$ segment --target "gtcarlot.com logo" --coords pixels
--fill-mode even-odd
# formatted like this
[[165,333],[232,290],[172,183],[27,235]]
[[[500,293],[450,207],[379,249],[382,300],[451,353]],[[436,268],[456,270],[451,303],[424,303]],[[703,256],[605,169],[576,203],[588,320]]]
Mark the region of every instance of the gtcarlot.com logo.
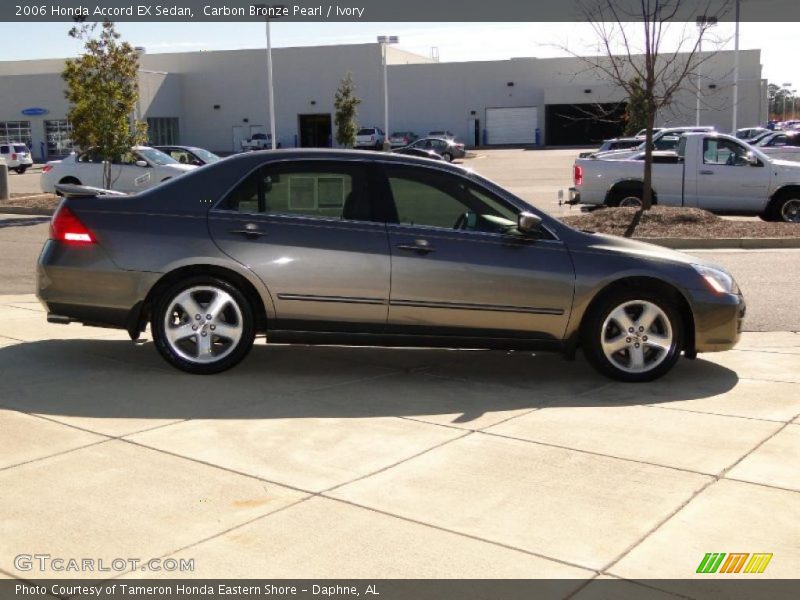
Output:
[[47,554],[19,554],[14,559],[14,565],[17,570],[25,572],[37,569],[42,572],[110,572],[143,571],[194,572],[194,559],[152,558],[148,559],[132,558],[92,558],[60,557]]
[[697,573],[708,574],[720,573],[721,574],[735,574],[739,573],[754,574],[759,574],[764,572],[767,566],[773,557],[773,553],[706,553],[696,570]]

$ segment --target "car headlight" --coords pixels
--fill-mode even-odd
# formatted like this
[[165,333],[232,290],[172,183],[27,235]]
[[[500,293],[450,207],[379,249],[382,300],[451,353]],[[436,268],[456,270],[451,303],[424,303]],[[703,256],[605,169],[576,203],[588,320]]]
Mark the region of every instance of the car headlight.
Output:
[[700,275],[711,290],[718,293],[724,293],[739,294],[739,289],[733,277],[725,271],[707,266],[693,264],[692,266]]

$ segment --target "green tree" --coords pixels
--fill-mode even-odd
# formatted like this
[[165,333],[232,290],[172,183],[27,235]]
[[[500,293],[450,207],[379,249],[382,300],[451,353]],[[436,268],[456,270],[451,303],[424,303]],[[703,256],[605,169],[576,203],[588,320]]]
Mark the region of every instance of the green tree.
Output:
[[646,96],[640,78],[636,77],[630,83],[630,88],[625,117],[625,123],[624,134],[628,136],[632,136],[648,126]]
[[335,106],[336,142],[342,146],[351,148],[355,145],[357,128],[356,115],[357,117],[357,108],[361,101],[354,94],[355,88],[351,72],[347,72],[346,76],[341,81],[339,87],[336,92],[334,106]]
[[75,26],[69,31],[69,36],[84,42],[84,53],[74,59],[67,60],[62,76],[66,84],[65,96],[70,105],[68,115],[75,144],[83,150],[91,150],[103,163],[103,187],[109,189],[113,186],[111,164],[130,152],[131,146],[146,142],[146,125],[138,121],[132,116],[139,98],[138,81],[137,77],[139,54],[128,42],[121,41],[113,23],[107,20],[101,24],[100,33],[96,34],[97,23],[91,24],[83,23]]

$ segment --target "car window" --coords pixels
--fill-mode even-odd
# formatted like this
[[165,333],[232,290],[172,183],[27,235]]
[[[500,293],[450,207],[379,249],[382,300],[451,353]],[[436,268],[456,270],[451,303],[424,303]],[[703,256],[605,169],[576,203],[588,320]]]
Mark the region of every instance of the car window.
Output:
[[144,147],[136,149],[137,159],[144,159],[148,162],[159,166],[176,164],[179,162],[170,156],[160,151],[153,148]]
[[102,162],[101,158],[97,152],[89,151],[81,154],[77,157],[77,162],[86,163],[93,163],[97,164]]
[[9,153],[9,146],[7,145],[3,145],[1,146],[0,147],[0,153],[7,154]]
[[787,145],[788,139],[786,135],[777,135],[772,138],[766,145],[771,147],[778,146],[783,146]]
[[405,225],[423,226],[495,233],[506,233],[517,225],[517,212],[484,190],[462,178],[438,172],[400,167],[387,167],[387,176],[399,223]]
[[703,143],[703,162],[707,164],[733,166],[745,166],[750,163],[747,159],[748,149],[732,140],[722,139],[706,138]]
[[194,158],[187,151],[179,149],[173,149],[168,152],[169,156],[178,162],[182,164],[193,164]]
[[19,153],[27,153],[28,151],[27,147],[24,145],[14,145],[13,147],[13,151]]
[[357,165],[321,165],[311,162],[261,167],[249,176],[229,194],[222,204],[223,209],[247,213],[266,213],[284,215],[368,221],[375,221],[375,208],[367,190],[365,170]]
[[366,135],[372,135],[374,131],[372,128],[361,128],[357,133],[357,135],[361,136]]

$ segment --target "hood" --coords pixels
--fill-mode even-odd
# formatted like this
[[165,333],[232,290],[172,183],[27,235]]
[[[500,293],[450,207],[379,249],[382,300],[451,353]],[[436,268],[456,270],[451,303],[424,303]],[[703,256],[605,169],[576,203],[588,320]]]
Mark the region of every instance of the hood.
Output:
[[797,161],[791,160],[779,159],[771,158],[771,162],[773,166],[777,168],[779,172],[789,172],[796,176],[799,172],[800,166]]
[[642,241],[605,234],[580,232],[583,237],[584,250],[591,252],[601,252],[617,253],[645,259],[669,262],[689,265],[694,264],[703,265],[726,271],[728,270],[715,263],[693,255]]
[[183,164],[175,164],[163,165],[163,167],[183,172],[189,171],[199,168],[195,165]]

